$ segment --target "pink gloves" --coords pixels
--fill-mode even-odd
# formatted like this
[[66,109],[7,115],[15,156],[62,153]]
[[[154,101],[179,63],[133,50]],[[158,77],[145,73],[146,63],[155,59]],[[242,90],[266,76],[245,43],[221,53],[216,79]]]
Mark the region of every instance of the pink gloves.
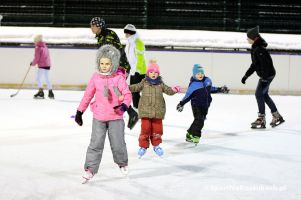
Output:
[[181,91],[181,87],[179,86],[176,86],[172,87],[172,90],[177,93],[180,93]]

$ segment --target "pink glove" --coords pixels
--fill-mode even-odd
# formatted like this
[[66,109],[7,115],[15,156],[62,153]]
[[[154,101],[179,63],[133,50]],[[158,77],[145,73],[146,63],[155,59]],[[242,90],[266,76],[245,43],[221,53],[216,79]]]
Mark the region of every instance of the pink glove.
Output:
[[181,91],[181,90],[180,86],[176,86],[172,87],[172,90],[177,93],[180,93]]

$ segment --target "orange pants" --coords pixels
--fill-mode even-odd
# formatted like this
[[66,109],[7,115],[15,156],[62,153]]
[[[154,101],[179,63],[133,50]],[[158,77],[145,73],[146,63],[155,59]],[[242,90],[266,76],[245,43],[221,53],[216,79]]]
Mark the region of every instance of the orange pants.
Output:
[[156,146],[163,142],[161,137],[163,134],[163,130],[162,119],[158,119],[142,118],[141,121],[141,131],[138,141],[139,139],[139,146],[144,148],[148,148],[149,146],[150,141],[153,146]]

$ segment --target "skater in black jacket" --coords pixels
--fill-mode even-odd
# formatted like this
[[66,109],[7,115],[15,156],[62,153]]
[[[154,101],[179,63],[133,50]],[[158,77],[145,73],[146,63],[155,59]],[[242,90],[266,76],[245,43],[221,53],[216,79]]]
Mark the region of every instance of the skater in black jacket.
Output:
[[251,65],[243,77],[241,81],[244,85],[248,77],[252,75],[255,71],[259,77],[259,79],[256,90],[255,94],[258,106],[259,111],[258,113],[258,117],[255,122],[251,123],[251,128],[266,128],[265,111],[265,102],[271,110],[272,116],[272,122],[269,124],[274,127],[284,122],[283,117],[279,113],[275,104],[268,94],[270,85],[274,78],[276,74],[275,68],[274,68],[272,59],[269,53],[266,48],[267,44],[265,40],[260,36],[259,31],[259,26],[247,30],[247,39],[250,44],[252,44],[251,53],[252,64]]

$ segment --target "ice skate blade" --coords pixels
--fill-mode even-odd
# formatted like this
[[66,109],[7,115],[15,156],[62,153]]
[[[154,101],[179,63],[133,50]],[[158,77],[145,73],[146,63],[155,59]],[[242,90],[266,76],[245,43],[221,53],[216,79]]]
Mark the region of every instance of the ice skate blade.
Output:
[[34,97],[34,99],[46,99],[43,97]]
[[82,184],[87,184],[89,181],[90,180],[83,177],[84,181],[83,179]]
[[252,125],[251,129],[266,129],[265,125],[264,127],[259,126],[261,127],[255,127],[257,126],[253,127]]

